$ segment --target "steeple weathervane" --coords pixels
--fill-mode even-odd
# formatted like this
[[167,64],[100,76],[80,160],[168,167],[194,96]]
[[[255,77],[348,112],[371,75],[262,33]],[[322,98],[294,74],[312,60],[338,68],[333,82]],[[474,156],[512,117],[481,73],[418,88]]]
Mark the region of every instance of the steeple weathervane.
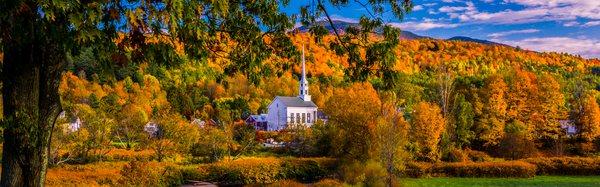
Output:
[[299,86],[299,96],[302,100],[307,101],[311,101],[311,97],[309,94],[308,82],[306,78],[305,58],[304,45],[304,44],[303,43],[302,50],[302,73]]

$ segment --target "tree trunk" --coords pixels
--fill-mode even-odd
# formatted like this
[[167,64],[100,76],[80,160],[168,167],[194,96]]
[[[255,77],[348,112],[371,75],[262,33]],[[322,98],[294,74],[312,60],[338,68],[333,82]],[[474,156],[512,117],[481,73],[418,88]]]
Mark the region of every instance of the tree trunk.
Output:
[[0,186],[43,186],[47,166],[51,133],[57,117],[61,110],[58,89],[61,74],[65,60],[65,46],[51,38],[60,38],[66,31],[39,18],[34,4],[29,4],[29,11],[22,11],[8,22],[3,22],[3,40],[4,60],[2,70],[2,92],[4,121],[4,141],[2,157],[2,170]]

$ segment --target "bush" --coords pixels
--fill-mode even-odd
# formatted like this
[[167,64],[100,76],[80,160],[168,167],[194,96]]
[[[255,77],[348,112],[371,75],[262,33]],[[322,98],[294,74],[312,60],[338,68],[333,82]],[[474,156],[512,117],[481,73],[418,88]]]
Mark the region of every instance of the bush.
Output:
[[342,175],[345,182],[353,185],[362,186],[385,186],[385,181],[387,174],[385,170],[379,163],[373,161],[369,161],[365,163],[355,162],[346,166],[342,168]]
[[292,180],[281,180],[283,181],[278,181],[278,182],[267,185],[269,187],[304,187],[305,185],[296,181]]
[[146,186],[155,185],[157,180],[159,182],[159,177],[155,170],[151,169],[147,162],[133,160],[124,166],[121,171],[122,179],[121,183],[136,186]]
[[432,163],[424,162],[409,162],[406,166],[405,173],[403,173],[407,176],[417,178],[430,176],[433,165]]
[[452,163],[444,164],[435,168],[436,171],[444,173],[448,176],[455,177],[516,177],[527,178],[535,176],[536,171],[536,167],[533,165],[525,162],[517,161],[512,161],[508,162],[490,162],[468,163]]
[[273,183],[283,179],[288,179],[306,182],[311,182],[316,181],[329,175],[335,170],[337,164],[334,159],[324,158],[306,158],[292,159],[264,158],[245,158],[231,161],[223,161],[211,164],[202,165],[198,168],[192,168],[182,169],[182,174],[185,179],[189,179],[203,181],[209,181],[214,183],[230,185],[253,184],[262,184]]
[[476,162],[482,162],[491,161],[491,157],[487,154],[485,152],[473,150],[468,149],[464,151],[464,152],[471,161]]
[[462,150],[458,149],[454,149],[449,152],[448,153],[445,159],[446,161],[451,162],[465,162],[470,160],[469,158]]
[[288,159],[283,162],[281,166],[282,170],[279,178],[288,179],[295,179],[302,182],[313,182],[325,177],[327,174],[326,168],[322,167],[317,161],[305,159]]
[[600,158],[594,158],[572,157],[556,157],[552,158],[534,158],[524,159],[523,161],[530,163],[537,166],[537,174],[542,175],[600,175]]
[[507,162],[473,162],[451,163],[440,163],[434,164],[430,163],[418,162],[408,163],[405,175],[412,177],[448,176],[453,177],[523,177],[525,178],[534,176],[537,168],[533,165],[525,162],[517,161],[509,161]]
[[313,185],[315,187],[334,187],[343,186],[343,183],[340,181],[333,179],[324,179],[318,182]]

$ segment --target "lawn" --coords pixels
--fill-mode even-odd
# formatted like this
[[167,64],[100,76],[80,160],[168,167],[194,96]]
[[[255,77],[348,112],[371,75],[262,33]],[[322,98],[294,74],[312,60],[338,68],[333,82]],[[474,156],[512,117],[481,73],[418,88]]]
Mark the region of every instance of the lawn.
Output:
[[423,178],[419,179],[407,178],[401,179],[404,185],[410,187],[427,187],[431,186],[438,187],[491,187],[498,186],[506,187],[504,186],[527,187],[562,187],[566,186],[579,187],[593,187],[600,186],[600,176],[535,176],[537,177],[527,179],[521,178]]

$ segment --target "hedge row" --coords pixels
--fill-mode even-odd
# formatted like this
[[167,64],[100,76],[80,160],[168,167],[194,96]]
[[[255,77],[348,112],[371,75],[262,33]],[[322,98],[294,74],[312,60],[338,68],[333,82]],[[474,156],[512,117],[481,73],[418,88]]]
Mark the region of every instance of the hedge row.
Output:
[[536,173],[536,169],[535,165],[520,161],[508,161],[506,162],[472,162],[450,163],[438,163],[434,164],[428,163],[409,163],[407,167],[406,174],[411,177],[436,176],[459,177],[504,177],[527,178],[533,177]]
[[537,168],[533,165],[525,162],[517,161],[512,161],[510,162],[490,162],[468,163],[451,163],[442,165],[434,169],[440,172],[444,173],[448,176],[455,177],[516,177],[529,178],[534,176]]
[[551,158],[532,158],[522,160],[537,166],[537,174],[540,175],[600,175],[600,158],[578,157],[553,157]]
[[189,180],[206,181],[221,184],[231,185],[250,184],[258,184],[273,183],[280,180],[291,179],[303,182],[313,182],[330,175],[335,171],[337,163],[335,159],[325,158],[245,158],[232,161],[224,161],[216,163],[202,165],[198,168],[185,170],[183,173],[185,179]]

